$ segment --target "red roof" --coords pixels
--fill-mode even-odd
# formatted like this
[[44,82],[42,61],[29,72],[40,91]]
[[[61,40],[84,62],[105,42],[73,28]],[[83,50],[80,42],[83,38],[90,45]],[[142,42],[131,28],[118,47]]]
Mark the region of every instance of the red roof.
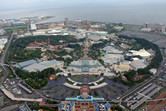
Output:
[[48,44],[49,43],[43,42],[40,43],[36,41],[34,42],[29,44],[28,46],[39,46]]
[[39,106],[43,106],[52,107],[57,107],[59,105],[57,104],[46,104],[45,102],[41,102],[40,101]]
[[82,85],[80,93],[81,93],[82,96],[83,93],[87,93],[89,96],[89,86],[87,85]]

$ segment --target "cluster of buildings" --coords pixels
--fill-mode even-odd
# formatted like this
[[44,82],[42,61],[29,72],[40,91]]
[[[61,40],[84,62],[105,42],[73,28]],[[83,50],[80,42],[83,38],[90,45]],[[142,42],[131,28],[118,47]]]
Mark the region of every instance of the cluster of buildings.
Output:
[[166,26],[163,24],[150,24],[146,23],[142,26],[144,27],[140,30],[143,32],[152,32],[150,31],[159,32],[166,32]]
[[[16,36],[21,37],[33,36],[46,35],[73,35],[77,38],[79,39],[84,38],[88,38],[92,40],[97,41],[101,39],[109,40],[108,36],[111,35],[107,33],[109,32],[103,31],[99,31],[98,29],[107,27],[106,26],[105,24],[101,23],[92,24],[91,22],[78,20],[73,21],[69,21],[68,17],[67,19],[66,17],[64,22],[47,23],[41,24],[36,24],[31,22],[30,26],[29,27],[29,31],[26,33],[19,35]],[[122,30],[123,28],[124,27],[114,26],[115,30]]]
[[50,38],[48,38],[48,42],[39,42],[35,41],[31,43],[26,46],[26,49],[34,50],[37,49],[41,49],[42,52],[45,52],[47,50],[52,50],[53,51],[59,48],[63,48],[67,51],[69,51],[69,52],[73,50],[72,48],[67,47],[68,45],[68,43],[64,43],[61,45],[56,45],[54,46],[49,43],[50,42]]
[[23,35],[18,35],[18,37],[34,36],[45,35],[72,35],[77,36],[75,37],[79,39],[83,38],[88,37],[88,38],[93,40],[108,39],[107,37],[109,34],[107,32],[103,31],[99,31],[92,29],[87,30],[85,29],[79,28],[75,29],[74,27],[74,29],[69,27],[65,27],[65,25],[59,26],[55,25],[55,26],[50,28],[48,27],[47,27],[43,29],[39,27],[40,25],[35,24],[31,24],[30,27],[30,31],[32,32],[26,33]]
[[[114,72],[123,74],[124,72],[128,72],[130,70],[136,70],[145,68],[148,65],[154,54],[155,53],[151,50],[147,50],[143,49],[137,51],[135,50],[127,50],[127,51],[123,49],[127,49],[131,48],[127,45],[126,46],[123,42],[123,48],[116,48],[117,47],[113,45],[115,44],[111,44],[103,48],[102,50],[106,52],[105,53],[101,58],[104,62],[104,63],[106,66],[110,66],[110,69]],[[130,60],[125,59],[127,58],[130,58]],[[121,47],[121,45],[119,46]]]
[[36,72],[41,71],[45,69],[50,68],[59,69],[57,68],[62,69],[64,66],[64,62],[54,60],[48,61],[39,62],[35,60],[30,60],[22,62],[21,62],[14,65],[12,66],[18,68],[19,68],[27,72]]
[[31,22],[32,23],[38,22],[42,20],[44,20],[49,17],[40,16],[36,16],[34,17],[24,17],[17,19],[6,19],[0,20],[0,26],[4,27],[9,26],[17,26],[26,25],[26,24]]

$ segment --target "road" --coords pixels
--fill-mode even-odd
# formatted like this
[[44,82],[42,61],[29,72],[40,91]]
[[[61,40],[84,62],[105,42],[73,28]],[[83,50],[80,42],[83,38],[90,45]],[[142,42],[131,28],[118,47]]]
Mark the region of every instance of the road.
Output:
[[4,108],[0,109],[0,111],[12,111],[20,106],[24,105],[22,104],[16,104],[14,105],[8,106]]
[[1,78],[0,83],[1,85],[7,77],[8,75],[8,70],[5,65],[2,64],[5,64],[5,61],[4,61],[7,53],[12,40],[14,36],[14,32],[13,32],[6,46],[5,50],[4,50],[0,60],[0,67],[1,65],[3,72],[4,70],[4,76]]
[[[4,51],[3,52],[2,56],[0,60],[0,65],[2,68],[4,72],[4,76],[1,78],[0,83],[1,84],[5,81],[8,75],[8,73],[9,73],[7,68],[6,67],[5,60],[4,62],[7,53],[10,45],[14,36],[14,31],[10,38],[8,42]],[[18,78],[25,84],[30,87],[33,91],[40,95],[40,96],[45,99],[54,100],[49,98],[48,98],[44,96],[37,91],[31,87],[24,81],[19,77],[17,75],[15,72],[16,71],[12,68],[14,67],[9,66],[11,69],[14,75]]]

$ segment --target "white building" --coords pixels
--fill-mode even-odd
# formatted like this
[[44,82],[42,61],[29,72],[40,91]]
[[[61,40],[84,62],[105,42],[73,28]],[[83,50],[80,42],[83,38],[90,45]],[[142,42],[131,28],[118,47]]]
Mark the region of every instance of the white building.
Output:
[[138,60],[134,61],[132,61],[130,65],[134,70],[142,69],[146,67],[148,65],[146,65],[140,61]]
[[136,51],[132,50],[134,51],[129,51],[133,53],[131,54],[134,56],[140,56],[144,58],[148,58],[152,55],[144,49],[140,49],[142,50]]
[[46,61],[38,63],[35,63],[23,68],[24,71],[31,72],[36,72],[41,71],[45,69],[51,68],[58,69],[59,67],[59,69],[63,68],[64,64],[64,62],[62,62],[53,60],[51,61]]
[[114,29],[118,31],[120,31],[124,28],[121,26],[115,26]]
[[118,54],[122,54],[124,52],[122,51],[121,51],[111,46],[107,46],[102,49],[109,52],[108,53],[114,54],[112,53]]
[[5,45],[7,42],[8,41],[7,38],[0,38],[0,51],[2,51],[5,46]]
[[33,36],[44,35],[46,34],[45,31],[35,31],[34,33],[33,31]]
[[109,60],[110,59],[112,59],[118,61],[124,60],[124,56],[120,54],[108,54],[103,57]]
[[31,31],[36,31],[37,29],[37,28],[36,24],[31,24],[30,26],[31,30],[30,28]]
[[141,31],[144,32],[149,32],[153,30],[150,28],[142,28]]

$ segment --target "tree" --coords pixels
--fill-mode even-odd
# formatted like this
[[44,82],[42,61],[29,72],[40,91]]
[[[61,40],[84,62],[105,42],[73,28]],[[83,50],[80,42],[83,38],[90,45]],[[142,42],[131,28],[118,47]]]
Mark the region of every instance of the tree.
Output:
[[98,96],[99,95],[97,91],[95,89],[94,94],[96,96]]

